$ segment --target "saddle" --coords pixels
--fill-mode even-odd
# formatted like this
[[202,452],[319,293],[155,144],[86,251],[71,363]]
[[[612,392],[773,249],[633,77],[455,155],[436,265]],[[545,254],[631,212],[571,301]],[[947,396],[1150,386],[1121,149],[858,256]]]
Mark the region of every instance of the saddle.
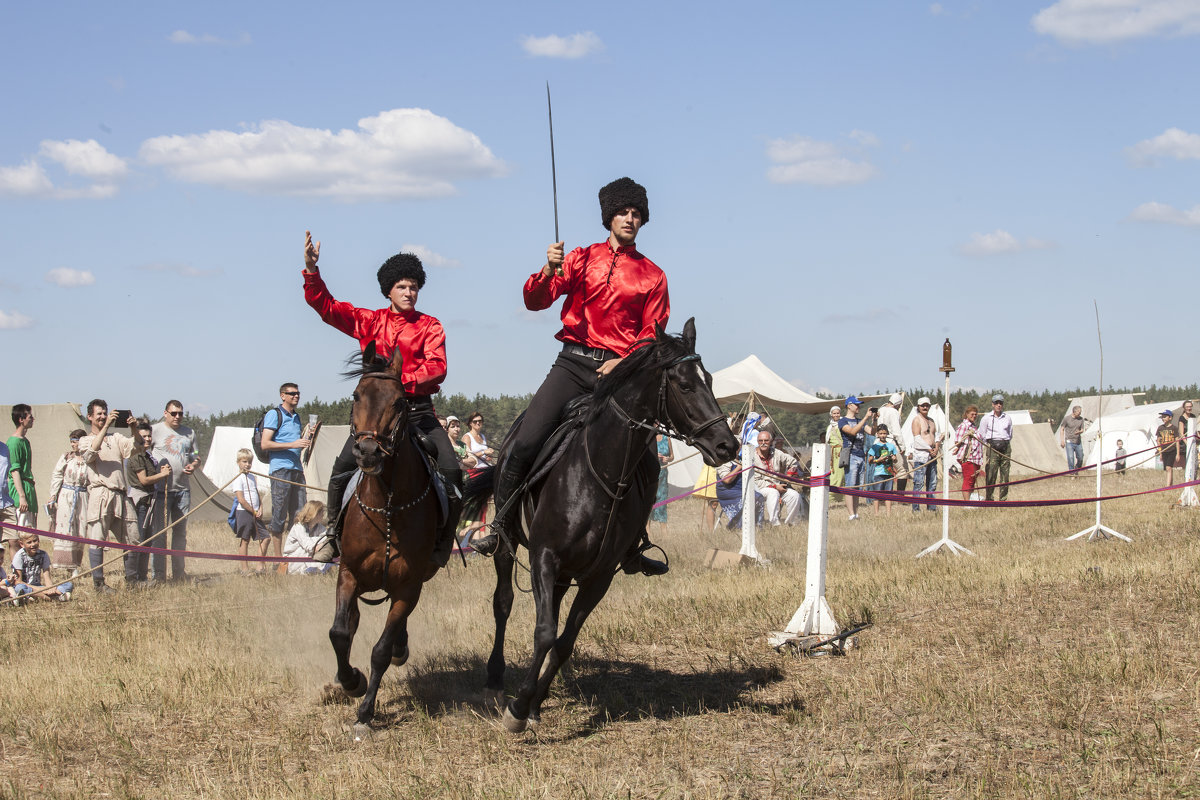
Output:
[[[409,437],[416,445],[439,501],[439,525],[444,523],[449,513],[448,491],[441,473],[437,470],[435,461],[438,450],[430,437],[410,423],[408,430]],[[339,512],[343,514],[352,497],[362,476],[362,471],[356,468],[346,487]]]
[[[541,481],[559,461],[569,445],[584,426],[592,405],[592,396],[588,394],[573,399],[564,406],[562,421],[552,432],[538,452],[529,469],[524,482],[523,493]],[[513,430],[517,430],[523,421],[525,414],[524,410],[514,422]]]

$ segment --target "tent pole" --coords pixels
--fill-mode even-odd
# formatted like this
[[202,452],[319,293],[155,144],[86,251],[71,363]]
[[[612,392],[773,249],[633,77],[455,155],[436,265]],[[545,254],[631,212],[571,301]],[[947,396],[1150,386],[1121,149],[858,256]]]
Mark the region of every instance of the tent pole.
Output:
[[[1196,479],[1196,467],[1197,445],[1195,435],[1195,418],[1188,419],[1186,453],[1185,482],[1190,482]],[[1180,505],[1186,507],[1200,505],[1200,500],[1193,486],[1184,487],[1180,500]]]

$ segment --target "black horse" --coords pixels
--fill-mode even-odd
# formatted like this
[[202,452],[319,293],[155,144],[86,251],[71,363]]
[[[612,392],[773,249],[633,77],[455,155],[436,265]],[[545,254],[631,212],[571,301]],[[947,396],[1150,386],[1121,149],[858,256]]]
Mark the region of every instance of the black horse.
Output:
[[[536,721],[553,678],[571,654],[584,621],[606,593],[619,567],[644,532],[654,500],[659,466],[649,444],[656,433],[668,433],[697,447],[711,466],[731,459],[738,446],[712,393],[711,380],[695,351],[695,325],[689,318],[681,336],[667,336],[658,328],[655,339],[624,359],[614,371],[599,382],[583,425],[547,474],[528,489],[519,508],[523,529],[513,534],[519,541],[503,540],[494,558],[497,580],[493,600],[496,634],[487,669],[486,693],[492,701],[502,702],[504,683],[504,639],[513,599],[513,571],[517,544],[527,548],[536,615],[533,660],[515,698],[504,710],[504,726],[513,733],[523,731],[531,718]],[[579,587],[559,634],[560,604],[571,585]]]

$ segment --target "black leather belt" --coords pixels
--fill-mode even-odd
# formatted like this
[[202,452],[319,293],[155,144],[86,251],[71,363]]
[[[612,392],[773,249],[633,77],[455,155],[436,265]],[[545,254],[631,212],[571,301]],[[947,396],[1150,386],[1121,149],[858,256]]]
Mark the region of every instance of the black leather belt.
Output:
[[598,362],[602,362],[614,359],[621,358],[615,352],[598,348],[590,348],[574,343],[563,343],[562,352],[586,357]]

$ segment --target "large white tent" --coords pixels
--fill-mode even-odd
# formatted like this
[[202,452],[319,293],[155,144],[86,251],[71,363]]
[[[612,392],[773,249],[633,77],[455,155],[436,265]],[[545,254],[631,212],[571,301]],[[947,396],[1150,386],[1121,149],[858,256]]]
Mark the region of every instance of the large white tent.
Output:
[[[236,453],[241,448],[251,449],[252,427],[216,426],[203,468],[203,474],[217,487],[222,487],[237,475]],[[349,425],[322,425],[308,463],[304,466],[307,485],[323,488],[327,487],[333,463],[349,435]],[[254,458],[251,470],[264,475],[269,473],[267,465]],[[259,481],[264,497],[270,494]],[[324,501],[324,497],[319,495],[311,498]]]
[[[1128,454],[1153,448],[1156,438],[1156,430],[1162,423],[1160,415],[1163,410],[1173,411],[1173,419],[1178,420],[1182,401],[1168,401],[1137,406],[1103,416],[1084,429],[1081,439],[1085,450],[1085,463],[1093,467],[1098,460],[1107,461],[1115,457],[1116,441],[1121,439]],[[1152,450],[1127,459],[1127,468],[1160,469],[1162,464]],[[1100,447],[1096,447],[1096,442],[1101,429]]]

